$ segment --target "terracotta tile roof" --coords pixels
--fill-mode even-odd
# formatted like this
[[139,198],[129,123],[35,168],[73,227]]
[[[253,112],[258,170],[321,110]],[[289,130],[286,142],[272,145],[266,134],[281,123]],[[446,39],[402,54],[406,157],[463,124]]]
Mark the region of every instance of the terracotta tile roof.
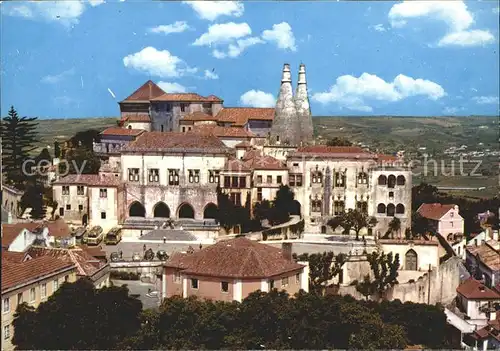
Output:
[[457,287],[456,292],[468,299],[475,300],[492,299],[496,299],[500,300],[500,294],[490,289],[480,282],[472,278],[468,278],[470,279],[465,280],[462,284]]
[[61,218],[58,219],[54,221],[46,222],[42,223],[42,226],[47,227],[49,232],[49,236],[52,236],[58,238],[66,238],[71,237],[71,230],[67,223]]
[[162,95],[166,93],[160,88],[160,87],[150,80],[149,80],[141,86],[122,102],[148,102],[152,99]]
[[255,279],[270,278],[285,273],[299,271],[305,267],[293,261],[286,260],[282,256],[281,249],[253,241],[243,237],[238,237],[233,239],[222,241],[191,254],[178,254],[174,256],[166,262],[165,266],[184,269],[183,273],[188,275],[250,279]]
[[99,270],[104,265],[101,261],[81,249],[65,249],[53,248],[35,247],[31,246],[27,252],[33,259],[43,257],[52,257],[75,265],[77,269],[77,274],[81,276],[91,276]]
[[165,93],[160,96],[156,97],[150,100],[155,101],[160,101],[181,102],[214,102],[216,101],[212,98],[207,98],[195,93]]
[[144,130],[138,129],[132,129],[117,127],[110,127],[101,132],[102,135],[107,135],[128,136],[136,136],[144,132]]
[[135,122],[150,123],[151,121],[151,117],[150,119],[149,113],[143,112],[122,112],[121,115],[121,120],[122,122],[126,121],[131,122]]
[[23,191],[9,185],[2,184],[2,190],[4,189],[9,192],[14,193],[16,195],[23,195],[24,193]]
[[106,253],[107,252],[103,251],[101,246],[93,246],[81,245],[80,248],[84,251],[91,256],[92,256],[99,259],[106,259]]
[[453,204],[448,204],[432,203],[430,204],[422,204],[417,210],[417,211],[422,217],[433,220],[439,220],[447,213],[456,206]]
[[180,153],[185,152],[208,153],[225,153],[229,151],[222,141],[212,134],[202,135],[198,133],[159,132],[145,132],[138,137],[137,139],[126,146],[122,149],[122,153],[127,152],[163,152]]
[[251,170],[245,163],[240,160],[232,158],[231,158],[226,161],[224,168],[224,171],[241,172],[250,172]]
[[246,124],[250,120],[274,120],[275,110],[274,108],[258,108],[236,107],[228,107],[222,109],[217,115],[217,117],[220,122],[233,123],[238,125],[242,125]]
[[207,101],[219,102],[223,102],[223,100],[218,97],[214,95],[210,95],[206,97]]
[[33,231],[41,226],[41,222],[28,222],[26,223],[6,224],[2,224],[2,234],[1,241],[2,247],[6,248],[9,247],[19,234],[25,229],[30,230],[28,231]]
[[500,271],[500,251],[498,248],[498,242],[494,240],[490,240],[483,244],[478,246],[472,245],[467,246],[467,251],[479,259],[482,263],[493,271]]
[[395,162],[399,161],[399,158],[397,156],[391,155],[381,154],[377,154],[378,161],[381,162]]
[[90,187],[117,187],[121,185],[120,180],[116,177],[112,175],[108,176],[96,174],[82,174],[80,175],[72,174],[61,178],[53,183],[55,185],[86,185]]
[[25,257],[26,257],[26,253],[24,252],[17,252],[9,251],[5,249],[2,249],[1,252],[2,256],[2,260],[4,260],[4,259],[14,263],[21,263],[23,262]]
[[200,111],[198,111],[184,116],[182,120],[195,121],[217,121],[217,118],[213,116]]
[[194,133],[198,134],[207,135],[211,134],[217,137],[244,138],[251,138],[255,135],[253,133],[243,128],[235,127],[226,127],[210,125],[199,125],[192,127],[194,128],[186,133]]
[[298,148],[297,151],[291,153],[291,156],[320,156],[330,158],[345,158],[368,159],[376,159],[377,155],[369,152],[360,147],[348,147],[336,146],[318,145],[313,146],[307,146]]
[[25,261],[21,263],[15,263],[2,257],[2,276],[1,289],[3,294],[8,289],[13,288],[20,285],[29,283],[36,280],[59,273],[72,268],[76,268],[73,263],[62,260],[52,257],[47,256]]
[[257,155],[252,158],[244,157],[245,163],[250,169],[257,170],[287,170],[286,164],[283,162],[271,156],[267,155]]

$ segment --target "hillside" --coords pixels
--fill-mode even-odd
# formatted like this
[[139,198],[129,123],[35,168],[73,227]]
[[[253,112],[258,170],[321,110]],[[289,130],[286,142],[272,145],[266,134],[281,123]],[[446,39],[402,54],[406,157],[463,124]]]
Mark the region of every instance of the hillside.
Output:
[[[454,162],[458,162],[459,154],[446,154],[445,151],[451,147],[467,146],[467,152],[475,151],[479,156],[466,156],[474,162],[464,164],[464,169],[472,171],[476,165],[476,161],[482,161],[479,169],[482,176],[471,176],[432,174],[417,176],[413,177],[415,184],[423,180],[436,185],[451,187],[486,187],[486,189],[470,191],[456,190],[462,194],[477,196],[492,196],[498,193],[498,155],[489,153],[498,150],[498,131],[499,121],[497,117],[376,117],[349,117],[313,117],[317,139],[323,140],[335,137],[345,137],[353,142],[368,146],[371,150],[386,153],[393,153],[404,149],[407,159],[422,159],[423,154],[428,154],[429,158],[436,159],[441,169],[441,162],[445,165],[446,170],[450,170]],[[62,141],[68,139],[77,132],[91,128],[101,130],[107,127],[116,125],[116,116],[107,118],[55,119],[41,119],[39,125],[40,141],[38,151],[48,145],[53,145],[54,140]],[[458,174],[458,163],[454,172]]]

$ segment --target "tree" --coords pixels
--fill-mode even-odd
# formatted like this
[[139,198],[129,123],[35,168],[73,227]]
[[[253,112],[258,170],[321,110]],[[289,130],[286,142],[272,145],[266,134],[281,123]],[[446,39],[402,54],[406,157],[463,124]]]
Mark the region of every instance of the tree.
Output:
[[293,210],[295,205],[294,200],[294,193],[288,185],[280,185],[278,192],[277,190],[276,196],[273,202],[274,214],[273,218],[277,225],[285,222],[289,220],[290,214]]
[[[119,287],[107,287],[97,290],[89,279],[82,278],[74,283],[65,283],[45,302],[41,303],[36,310],[19,308],[14,319],[14,337],[13,342],[17,349],[61,349],[70,350],[93,349],[112,349],[129,335],[136,333],[140,327],[140,314],[142,307],[141,301],[128,295],[128,290],[125,286]],[[76,326],[74,321],[78,321]]]
[[37,135],[36,131],[37,127],[36,117],[20,117],[12,105],[7,117],[3,118],[1,128],[3,172],[6,176],[8,183],[20,188],[24,189],[25,183],[27,176],[23,171],[23,165],[25,161],[29,159],[29,153],[37,148],[33,145],[36,141]]
[[423,234],[427,233],[429,230],[429,223],[427,219],[422,216],[418,212],[414,212],[412,215],[412,234],[422,235]]
[[368,274],[364,276],[363,281],[359,282],[357,282],[356,286],[356,290],[360,293],[368,300],[369,297],[374,295],[376,291],[376,288],[374,283],[370,280],[370,276]]
[[72,148],[84,148],[88,150],[93,150],[93,143],[100,141],[101,133],[99,130],[92,129],[88,129],[83,131],[77,132],[73,137],[69,139],[69,143]]
[[392,252],[386,254],[382,252],[373,252],[367,255],[367,260],[369,263],[373,274],[373,278],[372,282],[374,285],[375,290],[378,294],[379,298],[384,298],[387,290],[397,284],[398,270],[400,266],[399,254],[395,254],[394,258]]
[[60,143],[58,141],[54,141],[54,157],[56,158],[60,158],[61,156],[61,150]]
[[38,156],[35,157],[35,161],[38,166],[39,162],[44,161],[45,164],[48,165],[52,164],[52,156],[51,156],[49,151],[47,148],[43,148]]
[[76,148],[78,149],[69,150],[66,155],[67,164],[69,165],[69,170],[66,170],[66,165],[63,163],[60,164],[60,172],[64,175],[67,171],[67,174],[98,174],[100,167],[100,160],[98,156],[91,150],[83,148]]
[[327,146],[346,146],[348,147],[354,145],[349,140],[343,137],[335,137],[333,138],[328,140],[327,142]]
[[310,281],[310,291],[317,294],[324,295],[327,287],[330,286],[329,282],[342,271],[342,267],[347,260],[347,256],[345,254],[341,253],[335,256],[333,252],[328,252],[310,254],[305,253],[298,256],[294,253],[294,258],[298,261],[305,261],[309,262],[309,267],[310,271],[309,275]]
[[271,208],[272,206],[269,200],[265,199],[260,202],[255,203],[254,206],[254,218],[260,221],[267,219],[269,219],[270,215]]
[[401,222],[399,218],[395,217],[389,222],[388,229],[390,230],[392,238],[394,238],[394,232],[399,233],[399,232],[401,229]]
[[351,229],[355,231],[356,235],[356,240],[359,240],[359,232],[364,228],[371,228],[375,226],[378,222],[376,218],[369,216],[365,213],[356,209],[349,209],[349,210],[334,218],[328,221],[328,223],[334,231],[338,226],[342,226],[344,229],[344,233],[349,233]]
[[30,184],[27,188],[21,198],[21,208],[23,213],[27,208],[31,208],[31,212],[30,215],[32,219],[44,219],[46,214],[46,208],[43,195],[44,193],[44,187],[35,180],[34,183]]

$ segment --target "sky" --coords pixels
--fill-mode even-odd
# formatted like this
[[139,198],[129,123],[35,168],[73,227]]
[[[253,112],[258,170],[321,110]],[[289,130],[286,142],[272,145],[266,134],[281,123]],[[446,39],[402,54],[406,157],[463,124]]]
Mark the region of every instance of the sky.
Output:
[[13,105],[23,115],[45,118],[76,118],[120,115],[118,103],[150,78],[168,92],[194,92],[205,96],[213,94],[223,99],[225,106],[271,107],[279,90],[283,63],[291,64],[293,83],[297,81],[299,63],[306,65],[312,115],[338,116],[361,115],[430,115],[434,116],[497,115],[499,110],[499,1],[472,1],[332,2],[322,1],[300,2],[237,2],[223,1],[171,2],[119,0],[95,1],[21,2],[1,3],[1,116]]

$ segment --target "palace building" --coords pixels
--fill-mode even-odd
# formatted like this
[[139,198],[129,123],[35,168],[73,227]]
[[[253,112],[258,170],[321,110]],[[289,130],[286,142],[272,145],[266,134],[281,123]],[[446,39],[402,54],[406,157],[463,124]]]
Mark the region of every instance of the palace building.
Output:
[[167,219],[188,219],[191,226],[212,226],[217,203],[216,189],[218,184],[236,204],[255,203],[264,199],[273,200],[281,184],[288,184],[295,194],[297,212],[305,219],[306,231],[325,232],[328,219],[350,208],[355,208],[377,217],[379,222],[373,230],[384,233],[389,222],[395,217],[400,218],[402,231],[411,223],[411,172],[400,158],[374,153],[358,147],[331,147],[315,144],[308,96],[305,65],[300,64],[297,87],[294,95],[290,66],[284,64],[280,88],[275,108],[224,107],[222,99],[213,95],[205,97],[194,93],[167,93],[150,80],[120,103],[121,118],[118,127],[110,127],[102,132],[100,140],[94,144],[94,150],[102,159],[101,169],[97,175],[72,175],[59,179],[53,184],[54,198],[59,205],[57,213],[67,221],[110,227],[119,224],[126,229],[125,234],[134,236],[158,226]]

